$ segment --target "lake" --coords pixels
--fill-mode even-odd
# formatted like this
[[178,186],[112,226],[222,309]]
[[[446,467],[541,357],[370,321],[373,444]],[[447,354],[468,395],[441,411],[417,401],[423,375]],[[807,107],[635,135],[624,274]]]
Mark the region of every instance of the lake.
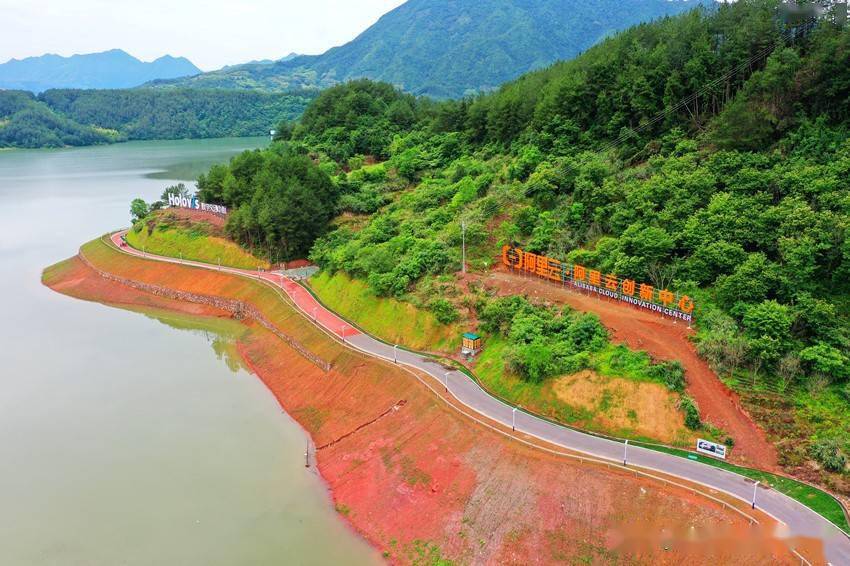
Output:
[[262,138],[189,141],[136,142],[91,148],[0,152],[0,291],[4,297],[0,333],[3,357],[0,387],[0,563],[36,565],[265,564],[372,564],[379,560],[376,553],[338,517],[320,477],[304,467],[305,432],[285,414],[258,378],[243,370],[228,352],[239,326],[224,322],[213,327],[188,318],[156,318],[64,297],[40,285],[41,269],[74,254],[81,243],[129,223],[129,203],[133,197],[155,200],[169,183],[193,179],[215,162],[222,162],[243,149],[265,146],[269,141]]

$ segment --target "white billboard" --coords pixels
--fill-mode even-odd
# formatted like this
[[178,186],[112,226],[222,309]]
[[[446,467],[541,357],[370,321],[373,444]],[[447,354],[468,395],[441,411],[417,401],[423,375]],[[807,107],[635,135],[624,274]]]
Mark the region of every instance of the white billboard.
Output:
[[182,196],[171,193],[169,195],[168,204],[173,207],[186,208],[211,212],[221,215],[227,215],[227,208],[221,205],[202,203],[194,196],[190,197]]
[[697,439],[696,445],[696,449],[698,452],[725,459],[726,457],[726,446],[702,439]]

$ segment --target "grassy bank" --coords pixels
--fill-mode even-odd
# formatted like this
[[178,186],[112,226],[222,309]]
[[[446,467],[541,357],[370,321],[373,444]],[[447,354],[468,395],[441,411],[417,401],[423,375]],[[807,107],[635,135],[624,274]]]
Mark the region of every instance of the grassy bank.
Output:
[[[475,375],[483,387],[507,402],[520,405],[532,412],[571,426],[635,441],[645,447],[698,461],[735,472],[769,486],[811,508],[846,531],[850,528],[841,506],[835,498],[823,491],[800,481],[758,470],[738,466],[703,456],[698,456],[686,450],[656,444],[659,438],[640,433],[637,421],[633,426],[614,426],[604,417],[624,400],[606,396],[604,384],[600,389],[598,403],[591,407],[582,407],[559,398],[554,389],[552,379],[537,385],[511,375],[505,368],[508,345],[506,340],[498,336],[487,337],[485,346],[474,367]],[[340,274],[330,277],[320,274],[311,281],[311,287],[323,302],[379,338],[390,341],[388,333],[403,334],[397,339],[402,344],[423,343],[424,347],[410,347],[424,351],[433,351],[426,341],[428,335],[418,330],[414,339],[404,333],[415,327],[411,322],[428,313],[407,303],[374,297],[364,283]],[[593,354],[591,366],[602,378],[604,383],[620,378],[639,384],[663,385],[647,371],[652,361],[645,353],[632,351],[624,346],[609,343],[604,349]],[[694,433],[680,425],[677,437],[662,440],[674,446],[690,446]],[[721,432],[709,429],[698,431],[701,437],[722,441]],[[404,318],[407,324],[392,324],[388,321]]]
[[212,264],[216,264],[220,261],[222,265],[245,269],[268,268],[268,262],[252,255],[234,242],[214,234],[212,229],[203,223],[187,224],[169,220],[163,216],[156,216],[137,223],[127,234],[127,242],[135,248],[159,255],[175,257]]
[[727,470],[757,481],[774,489],[805,505],[843,529],[846,532],[850,532],[850,526],[839,502],[829,494],[817,488],[796,480],[762,471],[738,466],[706,456],[699,456],[682,450],[654,445],[646,445],[639,442],[634,444],[655,450],[691,459],[715,467]]
[[[278,328],[284,328],[314,353],[333,362],[335,371],[343,375],[352,375],[360,371],[364,361],[361,357],[345,350],[292,309],[273,288],[246,278],[239,278],[216,272],[166,264],[157,264],[123,254],[100,239],[83,245],[82,251],[91,262],[100,268],[124,277],[197,293],[214,294],[248,302],[260,309]],[[845,529],[848,525],[840,506],[829,494],[800,482],[760,471],[743,468],[704,457],[697,457],[700,461],[736,472],[744,476],[756,479],[799,501]],[[680,450],[653,445],[649,448],[685,457],[694,458],[692,454]],[[492,343],[488,347],[494,360],[501,358],[499,343]],[[45,273],[45,277],[60,275],[64,267],[60,264]]]
[[349,319],[368,332],[386,341],[417,350],[448,352],[458,351],[460,344],[460,335],[463,331],[458,324],[445,325],[440,323],[433,314],[408,303],[389,298],[377,297],[368,285],[341,272],[331,276],[321,271],[308,281],[309,287],[324,304],[344,317]]
[[[561,423],[618,437],[687,446],[693,442],[694,433],[685,427],[683,417],[677,406],[678,394],[668,391],[663,384],[649,375],[650,358],[644,353],[635,352],[609,343],[602,351],[593,353],[592,373],[548,379],[536,384],[511,373],[506,369],[507,341],[499,336],[487,336],[485,346],[474,366],[477,378],[487,390],[511,403],[520,405],[537,414],[543,415]],[[373,335],[389,343],[397,343],[414,350],[433,353],[457,351],[462,324],[444,325],[439,323],[431,313],[408,302],[376,296],[366,283],[340,272],[331,276],[323,271],[309,280],[309,287],[324,304]],[[712,431],[704,431],[701,435],[716,439]]]
[[[614,529],[626,517],[637,517],[656,531],[684,521],[709,528],[721,521],[744,525],[745,521],[687,493],[628,475],[552,458],[473,425],[445,404],[438,402],[418,383],[392,366],[346,350],[288,307],[273,289],[257,281],[193,267],[147,261],[121,253],[100,240],[83,246],[83,254],[98,268],[120,276],[188,292],[210,294],[249,302],[267,317],[306,346],[334,361],[334,369],[328,375],[281,344],[280,340],[248,319],[241,322],[252,330],[239,339],[239,351],[292,415],[307,428],[317,445],[329,445],[315,454],[320,471],[330,486],[336,509],[393,562],[419,563],[422,557],[466,563],[480,560],[497,563],[507,550],[521,562],[568,557],[601,528]],[[134,289],[103,280],[88,272],[98,290],[134,294]],[[63,272],[66,285],[80,285],[80,275],[59,268],[46,275],[46,279]],[[541,536],[517,547],[519,535],[540,532]],[[671,553],[656,547],[646,560],[659,560]],[[613,502],[610,506],[586,506],[600,496]],[[552,499],[579,503],[551,507]],[[374,419],[389,407],[398,407],[384,418]],[[353,435],[347,435],[365,422],[372,423]],[[617,557],[619,551],[612,548],[604,556]]]
[[[501,398],[535,413],[574,427],[620,438],[658,442],[685,447],[693,443],[696,434],[685,426],[683,414],[678,408],[678,394],[667,389],[664,384],[648,376],[648,368],[652,362],[646,354],[609,343],[603,350],[592,355],[589,370],[546,380],[540,383],[530,382],[508,371],[505,363],[509,347],[505,339],[497,336],[489,338],[474,368],[475,374],[486,389]],[[700,431],[701,436],[712,438],[716,436],[713,431]]]

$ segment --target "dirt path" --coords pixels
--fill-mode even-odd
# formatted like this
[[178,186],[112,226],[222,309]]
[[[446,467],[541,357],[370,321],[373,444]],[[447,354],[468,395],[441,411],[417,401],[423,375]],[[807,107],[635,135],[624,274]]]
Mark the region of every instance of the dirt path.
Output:
[[493,272],[483,280],[486,285],[494,289],[501,295],[518,294],[548,301],[566,304],[578,310],[597,314],[605,326],[610,330],[615,341],[627,344],[631,348],[644,350],[657,359],[679,360],[685,369],[688,383],[687,391],[698,403],[703,420],[723,430],[735,440],[735,446],[730,458],[736,462],[768,470],[778,470],[776,449],[767,439],[765,434],[752,420],[741,406],[738,396],[722,383],[704,360],[700,358],[688,337],[692,332],[685,323],[678,322],[620,303],[591,296],[532,277],[514,274],[500,269]]

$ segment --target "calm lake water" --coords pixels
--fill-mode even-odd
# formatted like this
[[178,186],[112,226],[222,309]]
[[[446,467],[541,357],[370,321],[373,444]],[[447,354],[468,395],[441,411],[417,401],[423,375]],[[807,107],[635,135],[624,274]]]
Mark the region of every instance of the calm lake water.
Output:
[[171,179],[193,179],[200,172],[242,150],[267,144],[263,138],[197,141],[139,142],[83,149],[0,152],[0,294],[3,298],[0,328],[0,564],[63,565],[369,564],[377,561],[376,553],[338,519],[320,479],[302,465],[306,435],[280,408],[261,382],[226,356],[237,325],[221,324],[213,333],[188,320],[163,320],[62,296],[40,285],[41,269],[75,253],[80,243],[129,223],[128,204],[136,196],[154,201]]

